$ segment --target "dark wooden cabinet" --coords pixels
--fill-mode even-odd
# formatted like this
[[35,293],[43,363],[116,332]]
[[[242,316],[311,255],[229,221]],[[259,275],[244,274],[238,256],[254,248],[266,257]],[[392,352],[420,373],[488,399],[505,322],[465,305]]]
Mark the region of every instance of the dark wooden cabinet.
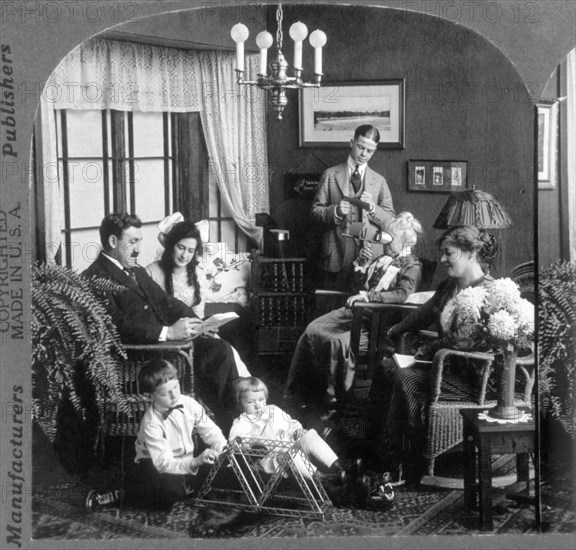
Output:
[[259,354],[288,354],[293,352],[297,341],[310,319],[313,297],[311,290],[307,262],[306,258],[272,258],[259,256],[253,261],[251,275],[251,286],[254,297],[254,322],[257,333],[257,349]]

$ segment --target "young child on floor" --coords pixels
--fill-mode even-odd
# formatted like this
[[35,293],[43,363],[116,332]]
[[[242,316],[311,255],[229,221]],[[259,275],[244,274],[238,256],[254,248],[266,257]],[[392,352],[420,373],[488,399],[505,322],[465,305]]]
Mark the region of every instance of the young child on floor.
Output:
[[[263,381],[255,377],[239,378],[234,382],[234,395],[236,403],[241,413],[234,421],[230,431],[229,438],[230,442],[239,437],[290,442],[299,442],[303,453],[310,461],[312,465],[312,471],[309,470],[299,452],[295,457],[295,462],[299,471],[304,477],[309,479],[317,467],[326,474],[337,474],[343,482],[350,478],[350,466],[345,467],[332,449],[320,436],[314,429],[305,430],[300,422],[296,420],[277,406],[267,404],[268,394],[268,389]],[[260,463],[263,470],[272,475],[279,465],[278,459],[271,455],[261,459]]]
[[[123,490],[99,494],[92,490],[86,499],[86,508],[90,511],[106,505],[114,504],[120,499],[130,502],[166,506],[184,498],[199,489],[210,469],[227,443],[219,427],[209,418],[204,409],[195,399],[181,394],[176,368],[167,360],[156,358],[144,364],[139,373],[139,381],[142,391],[149,395],[152,402],[144,415],[140,425],[136,442],[135,464],[127,472]],[[195,457],[195,444],[192,436],[193,432],[199,435],[208,447]]]

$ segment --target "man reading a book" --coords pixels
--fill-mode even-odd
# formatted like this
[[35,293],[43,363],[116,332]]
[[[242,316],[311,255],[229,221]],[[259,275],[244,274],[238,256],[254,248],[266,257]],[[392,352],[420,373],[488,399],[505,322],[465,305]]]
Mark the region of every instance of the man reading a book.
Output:
[[214,412],[221,427],[226,423],[226,403],[232,404],[230,391],[232,383],[238,375],[231,347],[226,341],[211,336],[213,325],[207,324],[197,317],[192,308],[163,291],[138,263],[142,238],[141,221],[138,216],[124,213],[111,213],[104,218],[99,229],[102,249],[98,257],[82,274],[87,277],[99,277],[113,281],[123,287],[117,292],[111,292],[106,301],[106,306],[118,330],[123,342],[134,344],[149,344],[173,340],[194,340],[194,365],[198,393]]

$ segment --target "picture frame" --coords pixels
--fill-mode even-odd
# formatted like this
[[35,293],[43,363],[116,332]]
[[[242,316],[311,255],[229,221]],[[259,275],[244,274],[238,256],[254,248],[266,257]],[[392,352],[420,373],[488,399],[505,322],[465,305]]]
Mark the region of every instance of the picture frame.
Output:
[[299,147],[347,147],[353,137],[355,129],[362,124],[371,124],[378,128],[380,135],[379,149],[403,149],[405,145],[405,79],[390,79],[375,81],[352,81],[327,83],[318,88],[307,88],[300,90],[299,99]]
[[409,160],[407,163],[407,171],[408,191],[423,192],[449,193],[464,190],[468,188],[468,161],[418,160]]
[[542,102],[537,104],[537,139],[538,189],[554,189],[556,186],[557,171],[556,167],[558,140],[558,105],[556,101]]
[[284,175],[284,181],[285,199],[296,198],[312,200],[317,191],[322,174],[322,172],[302,173],[289,172]]

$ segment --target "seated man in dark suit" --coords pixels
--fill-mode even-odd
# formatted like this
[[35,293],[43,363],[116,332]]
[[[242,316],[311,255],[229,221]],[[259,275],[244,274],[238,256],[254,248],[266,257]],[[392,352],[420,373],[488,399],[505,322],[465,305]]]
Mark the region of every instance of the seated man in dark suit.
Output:
[[197,393],[215,413],[217,421],[222,429],[229,428],[225,404],[231,401],[231,384],[238,376],[231,347],[226,341],[208,336],[203,321],[196,316],[192,309],[179,300],[169,295],[149,277],[145,269],[137,264],[142,236],[141,221],[136,215],[111,213],[103,219],[99,230],[103,249],[99,256],[82,274],[88,277],[95,276],[112,280],[127,288],[109,297],[107,307],[123,341],[134,344],[148,344],[171,340],[194,339],[194,367],[197,383]]

